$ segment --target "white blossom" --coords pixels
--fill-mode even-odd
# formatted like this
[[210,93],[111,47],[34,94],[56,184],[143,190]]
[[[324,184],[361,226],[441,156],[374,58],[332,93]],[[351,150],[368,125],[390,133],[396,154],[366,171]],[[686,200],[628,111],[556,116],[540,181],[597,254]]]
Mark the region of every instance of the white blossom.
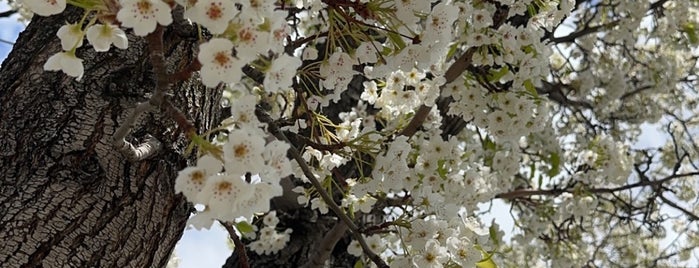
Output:
[[160,0],[120,0],[122,7],[117,14],[117,18],[123,27],[133,28],[135,34],[139,36],[144,36],[154,31],[157,24],[165,26],[169,25],[172,21],[171,9],[168,4]]
[[76,57],[73,52],[61,52],[53,55],[47,60],[43,67],[44,70],[53,71],[62,71],[68,75],[76,78],[80,81],[84,73],[83,60]]
[[112,43],[118,48],[122,49],[126,49],[128,46],[128,40],[124,31],[116,26],[109,24],[96,24],[89,27],[86,31],[86,36],[91,45],[93,46],[96,51],[101,52],[108,51]]

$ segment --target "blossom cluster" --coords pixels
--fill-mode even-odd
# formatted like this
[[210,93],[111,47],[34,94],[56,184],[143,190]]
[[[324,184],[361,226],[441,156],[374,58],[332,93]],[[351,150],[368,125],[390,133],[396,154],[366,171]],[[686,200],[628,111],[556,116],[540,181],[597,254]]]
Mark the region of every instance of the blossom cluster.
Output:
[[269,211],[262,219],[264,226],[259,232],[259,236],[257,240],[250,243],[249,245],[250,249],[261,255],[267,255],[276,253],[284,248],[290,239],[290,235],[293,230],[288,228],[283,231],[278,231],[276,230],[279,220],[276,215],[276,211]]
[[279,183],[281,179],[293,173],[290,161],[286,156],[289,144],[275,140],[267,142],[264,138],[264,132],[258,127],[262,124],[252,115],[254,107],[254,101],[244,97],[236,102],[232,112],[231,125],[225,142],[221,144],[223,155],[218,157],[209,154],[199,157],[196,165],[180,171],[175,183],[175,191],[183,193],[188,200],[194,203],[204,205],[205,209],[190,220],[197,227],[209,227],[214,219],[229,221],[233,221],[241,217],[252,219],[254,213],[264,212],[268,211],[271,198],[282,195],[282,189]]

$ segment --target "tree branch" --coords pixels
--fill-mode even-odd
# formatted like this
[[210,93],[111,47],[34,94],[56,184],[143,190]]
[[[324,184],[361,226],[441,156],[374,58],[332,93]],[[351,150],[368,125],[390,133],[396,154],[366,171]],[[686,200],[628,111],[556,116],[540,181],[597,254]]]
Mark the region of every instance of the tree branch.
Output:
[[305,175],[320,195],[323,200],[336,215],[346,224],[354,238],[358,241],[366,255],[380,268],[388,268],[389,266],[377,255],[370,248],[361,234],[357,226],[349,217],[335,202],[328,192],[324,189],[322,185],[315,177],[310,168],[302,157],[300,153],[279,128],[276,124],[265,112],[260,109],[256,109],[256,114],[260,121],[268,124],[268,131],[278,139],[287,143],[290,145],[289,152],[299,165]]
[[[446,71],[444,76],[446,81],[445,84],[440,87],[440,92],[448,84],[452,82],[462,74],[471,64],[472,58],[478,47],[471,47],[454,62]],[[427,117],[431,109],[432,108],[425,105],[421,105],[409,123],[402,131],[399,135],[410,137],[415,134],[424,121]]]
[[659,197],[666,204],[682,212],[693,221],[697,221],[699,220],[699,216],[695,214],[680,206],[674,202],[668,199],[662,194],[660,194]]
[[598,32],[598,30],[604,29],[608,27],[612,27],[619,23],[619,21],[613,21],[608,23],[590,27],[586,27],[580,30],[561,37],[553,37],[549,39],[550,42],[558,44],[561,43],[569,43],[575,41],[576,39],[586,35]]
[[[690,172],[692,173],[674,174],[661,179],[652,181],[648,180],[613,188],[593,188],[584,190],[584,192],[591,193],[611,193],[639,187],[649,186],[656,187],[670,180],[677,178],[686,177],[699,176],[699,172]],[[529,189],[521,189],[499,194],[494,197],[501,199],[513,199],[538,195],[557,196],[566,193],[572,193],[576,192],[575,190],[561,189],[541,189],[537,190]]]
[[167,99],[165,94],[169,89],[172,83],[184,79],[188,79],[195,70],[201,67],[197,60],[181,71],[171,76],[167,74],[164,60],[163,37],[164,27],[158,25],[154,31],[145,37],[148,44],[150,56],[150,60],[155,74],[156,86],[151,96],[147,102],[139,103],[121,126],[117,130],[112,138],[112,145],[131,162],[140,161],[145,159],[155,154],[160,148],[161,143],[153,137],[149,136],[144,143],[136,147],[124,139],[140,115],[156,107],[166,115],[172,118],[183,131],[186,137],[189,139],[196,134],[196,128],[178,108],[177,108]]
[[325,262],[329,259],[336,244],[343,236],[348,229],[348,226],[342,221],[337,221],[333,228],[328,231],[325,235],[323,239],[316,248],[316,249],[309,263],[307,263],[301,268],[320,268],[324,267]]
[[12,10],[8,10],[6,11],[0,12],[0,18],[10,17],[11,16],[16,13],[17,13],[17,10],[10,9]]
[[245,245],[240,239],[237,234],[233,226],[230,222],[219,221],[224,227],[227,231],[235,246],[235,251],[238,255],[239,263],[239,268],[248,268],[250,267],[248,259],[246,252]]

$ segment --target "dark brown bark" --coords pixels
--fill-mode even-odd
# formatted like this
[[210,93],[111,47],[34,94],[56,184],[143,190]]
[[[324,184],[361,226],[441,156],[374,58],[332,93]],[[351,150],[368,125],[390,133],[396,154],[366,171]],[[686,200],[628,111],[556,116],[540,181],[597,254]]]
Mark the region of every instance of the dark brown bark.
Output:
[[[271,268],[286,267],[308,267],[316,256],[317,251],[321,244],[325,236],[337,222],[336,218],[329,215],[318,217],[316,213],[308,208],[301,208],[292,210],[278,211],[278,216],[280,220],[278,226],[281,231],[287,228],[292,228],[291,238],[286,247],[281,251],[275,254],[263,255],[258,255],[253,251],[247,250],[250,267],[267,267]],[[333,246],[332,255],[328,260],[329,267],[353,267],[358,258],[347,253],[347,247],[351,241],[351,235],[345,231],[344,234]],[[225,268],[236,268],[240,267],[240,260],[238,255],[234,251],[222,267]]]
[[[173,188],[176,172],[188,164],[182,153],[188,142],[179,131],[172,119],[155,112],[141,116],[128,138],[136,145],[150,134],[164,144],[156,155],[144,161],[130,163],[111,146],[110,138],[138,102],[146,101],[155,84],[144,38],[129,36],[129,50],[113,49],[105,53],[95,53],[87,43],[76,52],[85,61],[85,75],[80,83],[60,72],[46,72],[42,68],[48,57],[61,50],[56,31],[65,21],[74,22],[79,15],[73,8],[63,14],[46,18],[37,17],[20,36],[13,50],[0,68],[0,172],[0,267],[161,267],[165,265],[176,243],[182,235],[191,207],[181,195],[175,195]],[[173,85],[172,100],[195,124],[198,129],[207,129],[216,123],[220,105],[216,90],[206,89],[193,80]],[[190,63],[196,56],[197,39],[195,29],[185,24],[169,26],[165,33],[165,53],[169,72],[174,72]]]
[[[13,50],[0,68],[0,172],[0,267],[163,267],[181,235],[192,206],[180,195],[175,195],[173,188],[176,173],[190,161],[181,154],[188,143],[171,118],[155,112],[141,116],[128,138],[136,145],[149,135],[158,139],[164,146],[156,155],[144,161],[130,163],[111,146],[110,138],[139,101],[146,101],[155,86],[155,79],[149,61],[147,46],[141,37],[129,36],[129,50],[113,49],[105,53],[95,53],[87,43],[77,51],[77,56],[84,60],[85,75],[80,82],[60,72],[49,72],[42,70],[47,58],[61,50],[56,31],[65,21],[74,22],[80,16],[74,9],[63,14],[46,18],[37,17],[20,36]],[[317,216],[311,209],[273,203],[280,211],[280,228],[293,228],[292,240],[283,251],[272,255],[258,255],[248,250],[250,267],[297,267],[310,263],[326,234],[338,222],[334,216]],[[200,130],[210,129],[219,119],[219,95],[216,90],[206,89],[194,79],[173,86],[172,99]],[[197,34],[190,25],[170,25],[165,32],[166,59],[169,73],[173,73],[186,67],[196,56]],[[334,267],[352,267],[357,259],[345,252],[351,236],[345,234],[334,247],[330,260]],[[234,254],[224,266],[239,267]],[[338,105],[338,113],[350,106]]]

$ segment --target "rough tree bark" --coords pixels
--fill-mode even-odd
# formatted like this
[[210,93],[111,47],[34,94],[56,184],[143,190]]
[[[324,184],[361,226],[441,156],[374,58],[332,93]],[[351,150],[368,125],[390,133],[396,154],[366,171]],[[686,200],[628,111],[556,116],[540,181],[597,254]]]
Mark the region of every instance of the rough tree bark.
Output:
[[[4,61],[0,70],[0,172],[0,267],[163,267],[181,236],[192,207],[182,196],[173,192],[175,173],[192,160],[184,157],[183,152],[187,142],[172,119],[157,113],[150,113],[140,118],[129,137],[135,145],[152,135],[163,144],[158,154],[144,161],[131,163],[111,146],[110,139],[137,103],[147,100],[155,85],[155,79],[149,62],[147,46],[143,38],[129,35],[129,50],[113,49],[106,53],[96,53],[86,44],[77,51],[77,56],[85,61],[85,74],[80,82],[60,72],[45,72],[43,66],[49,56],[62,50],[55,31],[66,21],[73,22],[79,18],[78,10],[70,9],[66,13],[46,18],[37,16],[20,36],[8,58]],[[309,262],[324,236],[338,221],[332,216],[317,217],[309,208],[288,207],[280,213],[280,227],[293,228],[292,241],[280,254],[262,256],[249,252],[249,262],[252,267],[298,267]],[[221,114],[218,91],[204,88],[196,79],[175,84],[171,98],[200,130],[209,129],[218,122]],[[168,72],[172,73],[185,67],[196,57],[197,33],[195,28],[175,18],[175,24],[167,27],[164,40]],[[335,266],[352,266],[356,259],[345,252],[350,237],[346,235],[336,244],[332,259]],[[224,267],[239,267],[234,253]]]
[[[130,163],[111,147],[110,138],[136,104],[146,100],[156,83],[148,60],[148,50],[143,38],[129,36],[129,49],[124,51],[113,48],[107,53],[96,53],[87,44],[76,52],[85,61],[85,75],[80,82],[60,72],[46,72],[42,68],[48,57],[61,50],[59,39],[54,34],[65,21],[74,22],[81,16],[77,10],[71,8],[62,14],[46,18],[37,16],[18,39],[13,50],[0,70],[0,194],[0,267],[161,267],[165,265],[176,243],[182,235],[191,207],[182,196],[173,192],[175,173],[188,163],[182,152],[188,142],[171,119],[156,112],[141,116],[128,138],[136,145],[150,134],[162,143],[161,150],[154,156],[144,161]],[[201,129],[208,129],[218,121],[220,101],[216,90],[205,88],[194,79],[173,85],[171,100]],[[165,32],[165,53],[169,73],[181,69],[195,59],[197,44],[196,29],[177,20]]]

